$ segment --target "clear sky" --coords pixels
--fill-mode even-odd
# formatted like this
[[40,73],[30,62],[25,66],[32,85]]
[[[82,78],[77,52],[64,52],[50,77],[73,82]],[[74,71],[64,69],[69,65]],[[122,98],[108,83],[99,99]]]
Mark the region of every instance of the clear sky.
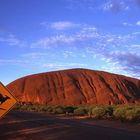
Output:
[[6,84],[20,77],[31,74],[56,70],[74,68],[85,68],[106,71],[130,76],[140,78],[140,0],[0,0],[0,81]]

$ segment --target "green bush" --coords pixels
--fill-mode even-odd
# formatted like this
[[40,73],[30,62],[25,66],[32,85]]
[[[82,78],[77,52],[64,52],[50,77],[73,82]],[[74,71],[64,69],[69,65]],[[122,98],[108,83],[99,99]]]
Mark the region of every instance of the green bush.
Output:
[[92,113],[93,117],[98,118],[103,118],[105,116],[106,112],[105,108],[103,107],[96,107],[92,109]]
[[78,107],[80,108],[75,109],[74,111],[74,115],[86,115],[87,113],[86,109],[84,108]]

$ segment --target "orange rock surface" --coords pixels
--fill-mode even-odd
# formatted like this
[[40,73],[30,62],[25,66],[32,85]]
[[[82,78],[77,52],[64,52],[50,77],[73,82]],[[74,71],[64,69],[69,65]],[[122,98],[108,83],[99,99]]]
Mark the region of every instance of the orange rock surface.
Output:
[[37,74],[32,75],[21,78],[14,81],[8,85],[7,86],[10,91],[15,94],[18,99],[22,102],[27,102],[43,104],[60,105],[68,105],[91,104],[119,104],[136,103],[140,102],[140,80],[120,75],[113,74],[101,71],[97,71],[85,69],[69,69],[71,70],[66,70],[50,72],[43,73]]

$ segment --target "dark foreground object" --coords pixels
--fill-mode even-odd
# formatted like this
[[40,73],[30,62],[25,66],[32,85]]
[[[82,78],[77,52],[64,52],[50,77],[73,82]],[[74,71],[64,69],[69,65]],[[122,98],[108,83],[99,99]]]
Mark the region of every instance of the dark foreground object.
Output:
[[36,113],[22,112],[14,111],[9,113],[6,117],[0,120],[0,140],[140,140],[140,128],[138,125],[136,129],[137,130],[130,129],[128,128],[122,129],[122,127],[118,128],[101,126],[97,122],[93,123],[86,123],[89,121],[82,121],[57,117],[56,116],[48,115],[41,113]]

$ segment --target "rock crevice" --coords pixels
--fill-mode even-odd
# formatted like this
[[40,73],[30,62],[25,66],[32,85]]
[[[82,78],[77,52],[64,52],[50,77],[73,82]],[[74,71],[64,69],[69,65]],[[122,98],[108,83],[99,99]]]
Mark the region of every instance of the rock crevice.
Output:
[[120,75],[113,74],[105,72],[85,69],[69,69],[71,70],[66,70],[50,72],[43,73],[27,76],[16,80],[7,85],[8,89],[22,102],[27,102],[43,104],[59,105],[69,105],[90,104],[115,104],[122,103],[120,104],[135,103],[139,103],[140,101],[140,80]]

